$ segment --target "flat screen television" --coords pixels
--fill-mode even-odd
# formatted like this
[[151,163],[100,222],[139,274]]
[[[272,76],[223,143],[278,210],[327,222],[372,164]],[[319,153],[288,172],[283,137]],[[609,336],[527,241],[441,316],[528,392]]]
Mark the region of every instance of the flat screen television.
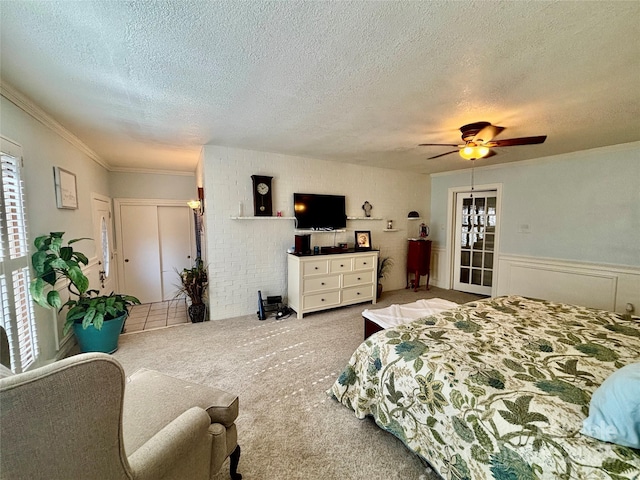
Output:
[[340,229],[346,227],[346,217],[345,196],[337,195],[294,193],[294,213],[296,220],[296,228],[300,229],[329,230]]

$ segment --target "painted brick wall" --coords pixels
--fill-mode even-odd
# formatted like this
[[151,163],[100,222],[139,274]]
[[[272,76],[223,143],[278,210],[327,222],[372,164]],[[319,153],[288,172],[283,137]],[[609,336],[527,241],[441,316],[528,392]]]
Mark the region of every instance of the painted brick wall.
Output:
[[[343,242],[354,243],[354,230],[371,230],[373,247],[381,249],[381,257],[390,256],[396,261],[390,276],[384,283],[386,291],[405,287],[406,238],[416,236],[419,222],[407,221],[407,213],[412,210],[418,210],[427,224],[430,207],[430,180],[428,176],[385,169],[364,167],[291,156],[213,146],[204,146],[202,168],[204,173],[206,240],[210,279],[209,295],[211,319],[221,319],[257,312],[257,291],[261,290],[264,295],[287,295],[287,248],[294,245],[294,220],[279,219],[233,220],[232,216],[253,216],[252,174],[273,176],[273,211],[283,211],[283,216],[293,217],[293,192],[346,195],[347,215],[363,217],[362,205],[366,199],[373,205],[372,216],[383,220],[348,220],[345,233],[313,233],[311,241],[313,245],[326,246]],[[390,218],[399,232],[383,232]]]

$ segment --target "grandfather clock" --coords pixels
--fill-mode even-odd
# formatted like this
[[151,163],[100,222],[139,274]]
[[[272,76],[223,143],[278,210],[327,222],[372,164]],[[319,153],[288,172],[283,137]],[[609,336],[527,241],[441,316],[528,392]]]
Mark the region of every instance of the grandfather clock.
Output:
[[266,176],[252,175],[253,185],[254,209],[254,216],[272,216],[273,212],[272,203],[272,193],[271,184],[273,176]]

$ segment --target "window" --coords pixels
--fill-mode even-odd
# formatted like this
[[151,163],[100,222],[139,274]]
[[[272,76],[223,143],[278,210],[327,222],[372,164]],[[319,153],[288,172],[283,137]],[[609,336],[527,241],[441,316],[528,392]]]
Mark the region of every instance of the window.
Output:
[[34,311],[29,291],[30,278],[27,229],[23,182],[21,177],[22,157],[20,147],[2,138],[0,144],[2,181],[0,195],[0,309],[2,325],[5,329],[9,339],[12,370],[17,373],[24,371],[37,359],[38,351]]

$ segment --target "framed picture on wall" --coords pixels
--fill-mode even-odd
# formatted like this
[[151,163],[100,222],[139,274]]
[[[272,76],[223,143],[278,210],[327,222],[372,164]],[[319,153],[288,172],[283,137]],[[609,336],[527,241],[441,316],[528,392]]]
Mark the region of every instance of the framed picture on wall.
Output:
[[56,198],[57,208],[62,209],[78,209],[76,175],[59,167],[54,167],[54,175]]
[[355,250],[371,250],[371,231],[355,231]]

